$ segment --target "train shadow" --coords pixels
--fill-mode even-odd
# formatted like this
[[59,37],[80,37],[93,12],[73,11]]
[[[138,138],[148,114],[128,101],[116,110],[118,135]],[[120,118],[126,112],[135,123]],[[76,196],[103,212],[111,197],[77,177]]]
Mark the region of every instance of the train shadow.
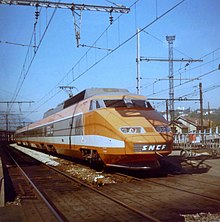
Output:
[[200,174],[207,173],[210,169],[212,167],[205,163],[206,158],[208,157],[203,157],[195,159],[187,159],[183,160],[182,157],[178,156],[167,156],[169,157],[164,157],[159,161],[160,163],[160,168],[156,169],[148,170],[138,170],[118,169],[114,169],[113,171],[128,175],[133,177],[140,178],[151,178],[166,177],[169,175],[193,174]]
[[[207,164],[205,162],[206,159],[210,159],[210,157],[204,156],[202,156],[194,158],[183,159],[183,157],[179,155],[174,155],[163,157],[159,160],[160,166],[160,168],[154,169],[148,170],[150,169],[144,170],[135,170],[119,168],[115,168],[111,167],[111,168],[98,165],[92,165],[84,160],[62,155],[61,154],[53,153],[54,156],[70,161],[73,163],[83,165],[87,167],[91,168],[99,172],[113,173],[117,173],[117,172],[128,175],[138,178],[146,178],[165,177],[168,175],[192,174],[200,174],[205,173],[209,171],[211,167]],[[50,152],[41,150],[41,152],[51,155],[51,153]],[[38,149],[27,147],[30,149],[34,150],[39,151]]]
[[161,165],[162,171],[164,171],[168,174],[174,174],[172,175],[179,174],[199,174],[206,173],[210,170],[211,166],[210,166],[204,162],[211,157],[203,155],[205,156],[201,156],[192,158],[183,159],[181,156],[169,156],[164,158],[160,161]]

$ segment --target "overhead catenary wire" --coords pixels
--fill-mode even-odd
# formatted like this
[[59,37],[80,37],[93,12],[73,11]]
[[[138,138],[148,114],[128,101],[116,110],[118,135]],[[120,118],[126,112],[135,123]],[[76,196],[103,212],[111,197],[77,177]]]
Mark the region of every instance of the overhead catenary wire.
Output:
[[[36,40],[35,38],[36,34],[35,31],[36,33],[37,17],[35,17],[36,20],[35,21],[33,30],[31,36],[28,49],[26,53],[25,59],[23,64],[21,72],[16,86],[13,96],[11,100],[13,102],[15,100],[16,100],[18,94],[20,90],[19,87],[21,88],[28,72],[29,71],[29,69],[25,75],[25,70],[29,54],[30,54],[30,48],[31,44],[33,41],[33,39]],[[36,53],[36,49],[37,49],[36,45],[36,41],[35,43],[34,48],[35,55]],[[22,80],[22,76],[24,73],[23,82],[21,82]],[[12,104],[9,111],[10,111],[13,105],[13,103]],[[38,15],[39,17],[39,14]]]
[[[144,30],[143,29],[143,33],[144,33],[150,36],[163,44],[166,44],[165,41],[162,40],[151,33],[147,32]],[[179,50],[175,47],[173,47],[174,50],[185,56],[190,59],[191,59],[193,58],[187,55],[183,52]]]
[[[17,86],[11,101],[12,103],[12,104],[9,109],[9,113],[11,109],[14,101],[15,101],[20,91],[27,76],[35,58],[41,44],[49,27],[56,12],[57,8],[55,8],[47,25],[40,40],[38,45],[35,49],[35,52],[28,66],[26,71],[25,72],[25,67],[27,59],[27,55],[28,57],[30,46],[28,49],[23,66],[18,82]],[[32,42],[34,35],[36,26],[34,24],[34,29],[31,37],[31,41],[29,42]],[[23,79],[22,77],[23,71],[24,72]]]
[[[194,67],[188,69],[188,73],[189,72],[202,67],[214,62],[220,59],[220,57],[216,57],[218,58],[213,59],[210,61],[206,62]],[[144,86],[141,87],[143,88],[150,87],[154,85],[155,83],[160,81],[162,79],[167,77],[165,75],[164,77],[158,78],[153,78],[155,81],[152,83],[148,84]],[[220,48],[216,48],[218,49],[215,49],[207,54],[201,57],[201,59],[206,57],[219,50],[220,50]],[[149,96],[158,94],[162,92],[168,91],[169,90],[168,88],[163,90],[157,92],[157,93],[150,94]],[[197,80],[202,77],[199,76],[198,77],[192,78],[191,81],[189,81],[186,83]],[[178,70],[173,73],[175,73],[174,77],[176,77],[178,73],[182,70],[180,69],[178,69]],[[182,83],[177,86],[180,86],[186,84],[183,82],[184,83],[180,82]],[[146,78],[141,78],[144,79]],[[147,77],[146,79],[148,79]]]
[[[198,76],[191,79],[180,84],[174,86],[174,88],[184,85],[191,82],[195,80],[199,80],[197,79],[200,78],[210,74],[219,70],[217,67],[216,69],[214,69]],[[151,94],[147,95],[150,96],[158,94],[169,90],[168,88],[166,89],[164,89],[156,93]],[[219,60],[220,58],[220,57],[218,58]]]
[[[80,78],[97,65],[113,53],[136,37],[137,33],[135,30],[135,33],[128,38],[124,41],[116,46],[115,48],[110,51],[105,55],[95,62],[89,67],[88,67],[77,76],[75,77],[74,75],[74,79],[65,85],[69,85],[71,84]],[[166,11],[159,16],[154,19],[149,23],[145,26],[139,30],[140,33],[161,19],[179,6],[184,2],[187,0],[181,0],[176,4],[171,7]],[[79,63],[86,57],[88,53],[92,48],[91,46],[87,51],[78,61],[67,73],[59,82],[57,85],[50,90],[48,94],[52,92],[56,86],[56,88],[57,88],[60,83],[71,73],[73,72],[73,68],[74,70]],[[97,39],[93,44],[92,46],[95,46],[98,41],[105,33],[110,27],[112,25],[109,25],[104,31]],[[138,0],[129,7],[130,8],[131,8],[136,5],[136,3],[140,0]],[[38,103],[43,100],[46,96],[45,96],[39,100]],[[52,97],[53,99],[54,95],[47,99],[48,102]],[[113,21],[113,22],[119,19],[121,15]],[[39,108],[42,106],[40,105],[37,107]],[[58,93],[57,91],[56,96]],[[45,104],[45,102],[42,103]]]
[[[216,89],[220,87],[220,83],[219,83],[216,85],[217,84],[211,85],[208,87],[203,89],[203,94],[207,93],[208,92]],[[183,98],[195,96],[199,94],[199,86],[197,91],[194,91],[187,94],[180,95],[176,98]],[[164,105],[166,101],[161,101],[163,102],[158,102],[157,105],[157,107]]]
[[[59,92],[60,94],[60,91],[58,92],[51,97],[52,98],[55,97]],[[44,104],[51,99],[49,97],[49,100],[48,98],[46,102],[42,103]],[[73,70],[75,69],[71,68],[71,73],[75,71]],[[73,77],[74,81],[75,81],[76,78],[74,77],[78,77],[76,76]],[[87,55],[85,57],[89,56],[88,55],[88,53],[84,54]],[[65,78],[65,77],[61,80],[63,81]],[[88,66],[87,68],[89,68]],[[201,58],[202,58],[202,57],[201,56]],[[89,70],[88,69],[88,71],[89,71]],[[85,73],[86,73],[86,72],[85,71]],[[74,75],[75,75],[75,74],[74,73]],[[83,75],[84,75],[84,74],[83,73]],[[70,82],[70,84],[71,84],[71,83]],[[59,85],[59,84],[58,83],[58,85]],[[39,107],[40,107],[40,106],[39,105]]]
[[[76,72],[77,74],[76,70],[72,69],[71,72],[72,74],[73,72],[75,76],[71,79],[75,79],[76,75],[77,77]],[[86,58],[88,55],[89,54],[86,54]],[[88,65],[87,68],[89,67]],[[56,93],[56,95],[57,95],[57,94]],[[48,101],[49,101],[49,100],[48,99]],[[45,103],[44,102],[44,104],[45,104]],[[39,104],[38,103],[38,105],[39,105]]]
[[29,45],[20,43],[5,41],[0,41],[0,44],[7,44],[19,46],[28,47],[34,47],[32,48],[36,47],[34,45],[30,45],[29,43]]
[[[220,84],[216,84],[212,85],[208,86],[210,87],[203,88],[203,93],[206,93],[212,90],[214,90],[220,87]],[[194,96],[198,94],[199,94],[199,89],[197,86],[197,90],[194,90],[194,91],[187,94],[185,94],[178,97],[184,97],[182,98],[186,97],[189,97]]]
[[[180,78],[182,78],[181,75],[182,74],[181,72],[182,70],[186,71],[186,67],[188,66],[189,67],[190,62],[185,65],[186,66],[181,67],[177,70],[174,73],[174,77],[177,77],[175,76],[180,75]],[[153,89],[155,84],[155,83],[160,81],[163,77],[161,78],[153,78],[155,81],[146,85],[142,85],[142,89],[145,88],[151,87],[152,85]],[[165,44],[165,42],[159,38],[148,32],[147,33],[144,29],[143,33],[150,36],[163,44]],[[219,50],[220,50],[220,48],[218,48],[206,54],[199,58],[200,59],[202,59],[212,54],[213,54]],[[199,68],[206,65],[216,60],[212,60],[211,62],[204,63],[200,65],[190,69],[188,69],[188,72],[197,68]],[[174,50],[180,53],[188,58],[192,59],[191,57],[187,55],[183,52],[179,50],[175,47],[174,46]],[[153,94],[159,94],[161,92],[168,91],[168,89],[160,91],[157,93],[154,92],[154,89],[153,90]],[[148,79],[150,78],[145,78],[141,77],[141,79]],[[180,79],[180,81],[184,80],[185,79]],[[164,78],[166,78],[165,75]],[[195,80],[197,79],[192,79]]]
[[[212,74],[214,72],[219,71],[219,68],[217,68],[215,69],[210,71],[202,74],[199,76],[195,78],[194,79],[206,76],[207,75]],[[220,85],[214,85],[216,86],[211,86],[211,87],[204,90],[204,93],[214,89],[220,87]],[[189,94],[185,95],[179,96],[177,97],[184,97],[188,96],[192,94],[194,95],[194,91],[193,93],[191,93],[188,95]],[[189,80],[185,82],[182,84],[182,85],[186,84],[194,80]],[[168,89],[164,89],[166,90],[161,90],[160,93],[165,92],[163,91],[168,91]],[[148,95],[148,97],[154,95],[159,93],[154,93],[156,94],[152,94]],[[165,101],[164,101],[160,103],[159,104],[161,105],[165,103]],[[175,88],[179,86],[181,85],[176,85],[176,86],[173,87]]]
[[[26,63],[28,58],[30,48],[29,46],[25,57],[25,58],[22,68],[18,81],[16,85],[16,87],[14,93],[12,97],[11,102],[15,101],[19,92],[19,86],[21,89],[22,85],[21,83],[22,79],[22,76],[24,72]],[[33,30],[30,41],[30,45],[33,39],[34,33],[34,32]],[[13,103],[12,104],[9,110],[9,113],[12,107]],[[25,79],[25,75],[23,78]]]
[[[87,60],[88,54],[94,47],[96,47],[98,41],[102,38],[112,25],[108,25],[107,27],[101,34],[94,42],[91,46],[88,46],[88,50],[84,53],[74,65],[62,78],[48,93],[38,100],[36,104],[38,104],[42,101],[49,95],[55,90],[57,90],[59,86],[65,79],[69,74],[73,74],[71,75],[74,76],[73,81],[65,85],[70,85],[71,83],[79,78],[89,71],[92,68],[97,65],[100,61],[92,65],[93,66],[89,69],[88,67],[87,70],[81,75],[76,77],[75,73],[74,71],[77,66],[85,59]],[[56,91],[54,96],[53,94],[49,99],[46,99],[47,102],[58,94],[61,90],[57,92]],[[141,0],[137,0],[128,8],[131,8],[139,2]],[[113,23],[117,21],[123,14],[121,14],[115,19],[114,19]],[[106,57],[105,55],[105,59],[110,54],[114,51],[112,50],[106,50],[111,52],[111,53],[107,52],[108,53]],[[38,109],[39,108],[46,103],[46,102],[42,102],[42,105],[38,105]]]

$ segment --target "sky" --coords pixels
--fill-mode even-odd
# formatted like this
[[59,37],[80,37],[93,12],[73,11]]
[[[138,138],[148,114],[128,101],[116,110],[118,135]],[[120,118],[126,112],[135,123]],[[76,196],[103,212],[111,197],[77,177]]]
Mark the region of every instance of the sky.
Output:
[[[35,13],[37,8],[28,6],[6,5],[0,4],[0,102],[9,101],[26,102],[10,104],[0,103],[0,118],[4,123],[4,114],[8,111],[21,121],[26,120],[34,121],[42,118],[44,112],[68,98],[68,94],[59,88],[59,86],[73,86],[73,95],[90,87],[125,88],[136,94],[137,56],[137,28],[141,29],[140,36],[140,56],[144,58],[168,59],[168,43],[165,36],[175,36],[173,43],[173,59],[202,60],[202,62],[173,62],[174,84],[174,98],[199,99],[199,83],[202,83],[204,108],[216,108],[220,107],[220,71],[218,67],[220,63],[220,0],[214,0],[114,0],[96,0],[77,0],[74,4],[84,4],[108,6],[123,5],[131,9],[129,13],[113,13],[113,22],[110,26],[109,13],[83,10],[80,33],[80,42],[81,46],[77,47],[74,26],[74,18],[71,10],[65,9],[39,8],[40,14],[36,22]],[[169,62],[140,61],[141,93],[149,98],[169,98]],[[175,102],[175,108],[181,107],[195,109],[199,109],[200,103],[196,101],[189,101]],[[165,110],[165,101],[151,101],[156,109],[160,111]],[[72,3],[70,0],[60,2]]]

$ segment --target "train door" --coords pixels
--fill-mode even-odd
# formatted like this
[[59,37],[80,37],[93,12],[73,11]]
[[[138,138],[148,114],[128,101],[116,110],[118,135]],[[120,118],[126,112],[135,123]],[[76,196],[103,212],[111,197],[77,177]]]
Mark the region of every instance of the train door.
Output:
[[81,113],[73,116],[70,121],[70,125],[69,140],[69,144],[70,148],[71,148],[75,149],[77,145],[84,145],[82,144],[83,138],[83,114]]

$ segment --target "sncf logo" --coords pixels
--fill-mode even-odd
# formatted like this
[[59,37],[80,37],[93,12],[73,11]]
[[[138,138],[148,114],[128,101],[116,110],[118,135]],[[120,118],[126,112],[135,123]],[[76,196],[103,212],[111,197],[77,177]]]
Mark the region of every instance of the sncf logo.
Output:
[[166,144],[161,145],[159,144],[155,145],[157,144],[152,144],[154,145],[143,145],[142,150],[143,151],[159,151],[167,149],[166,148]]

